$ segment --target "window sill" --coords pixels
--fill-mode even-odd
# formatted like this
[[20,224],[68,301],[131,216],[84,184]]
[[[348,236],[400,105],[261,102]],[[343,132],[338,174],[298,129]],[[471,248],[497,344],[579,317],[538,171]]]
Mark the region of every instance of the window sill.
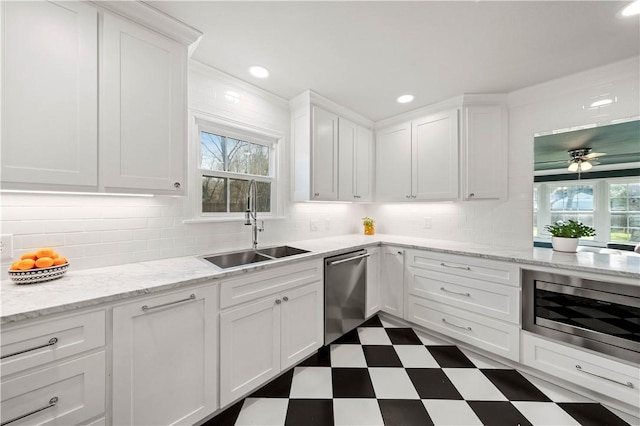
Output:
[[[184,224],[214,223],[221,223],[230,222],[228,223],[236,222],[240,222],[244,223],[244,217],[206,217],[202,218],[185,219],[181,222]],[[284,220],[288,218],[285,216],[258,216],[259,221],[263,221]]]

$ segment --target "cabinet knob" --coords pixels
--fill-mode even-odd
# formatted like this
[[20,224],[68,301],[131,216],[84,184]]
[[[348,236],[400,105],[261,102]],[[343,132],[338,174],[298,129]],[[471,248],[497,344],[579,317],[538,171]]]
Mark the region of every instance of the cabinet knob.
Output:
[[281,304],[281,300],[280,299],[276,299],[275,302],[277,305]]
[[398,251],[397,254],[399,255],[403,255],[403,251]]
[[475,196],[475,193],[470,193],[468,197],[469,198],[471,198]]
[[290,299],[286,296],[284,296],[283,299],[284,302],[286,302]]
[[181,187],[181,186],[180,182],[175,182],[173,185],[175,189],[180,189]]
[[418,197],[416,195],[412,195],[411,198],[414,199]]
[[321,194],[318,193],[314,193],[314,197],[317,197]]
[[409,199],[411,198],[411,195],[406,195],[406,198]]

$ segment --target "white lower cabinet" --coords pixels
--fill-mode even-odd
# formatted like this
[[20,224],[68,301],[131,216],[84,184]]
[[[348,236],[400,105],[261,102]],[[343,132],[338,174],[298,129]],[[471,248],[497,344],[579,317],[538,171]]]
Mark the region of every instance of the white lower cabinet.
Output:
[[380,289],[381,311],[404,319],[404,302],[405,298],[404,279],[404,249],[393,246],[383,246],[381,250],[380,275]]
[[554,342],[523,332],[522,337],[522,363],[548,374],[553,375],[607,397],[629,404],[637,409],[640,398],[640,371],[637,363],[635,366],[613,360],[567,345]]
[[367,259],[366,278],[366,290],[365,294],[366,300],[365,317],[369,318],[380,310],[380,275],[381,249],[378,247],[368,247],[366,249],[369,255]]
[[217,341],[218,287],[214,284],[206,286],[145,298],[113,308],[113,425],[148,425],[191,424],[217,410]]

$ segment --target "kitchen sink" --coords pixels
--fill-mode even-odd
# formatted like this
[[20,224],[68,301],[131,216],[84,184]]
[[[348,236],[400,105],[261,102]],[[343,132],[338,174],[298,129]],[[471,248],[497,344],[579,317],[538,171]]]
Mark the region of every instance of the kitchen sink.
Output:
[[285,257],[308,253],[308,251],[284,245],[286,246],[280,246],[258,249],[250,249],[210,256],[204,256],[203,259],[223,269],[231,268],[260,262],[264,262],[274,260]]

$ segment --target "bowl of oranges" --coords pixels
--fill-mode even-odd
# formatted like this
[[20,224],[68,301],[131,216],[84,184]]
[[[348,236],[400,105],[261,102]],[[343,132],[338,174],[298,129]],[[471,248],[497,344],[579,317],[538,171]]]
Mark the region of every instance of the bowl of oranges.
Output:
[[66,258],[60,255],[50,248],[42,248],[32,252],[24,253],[19,260],[13,262],[8,273],[10,278],[17,284],[30,284],[44,282],[54,280],[62,277],[67,271],[69,264]]

